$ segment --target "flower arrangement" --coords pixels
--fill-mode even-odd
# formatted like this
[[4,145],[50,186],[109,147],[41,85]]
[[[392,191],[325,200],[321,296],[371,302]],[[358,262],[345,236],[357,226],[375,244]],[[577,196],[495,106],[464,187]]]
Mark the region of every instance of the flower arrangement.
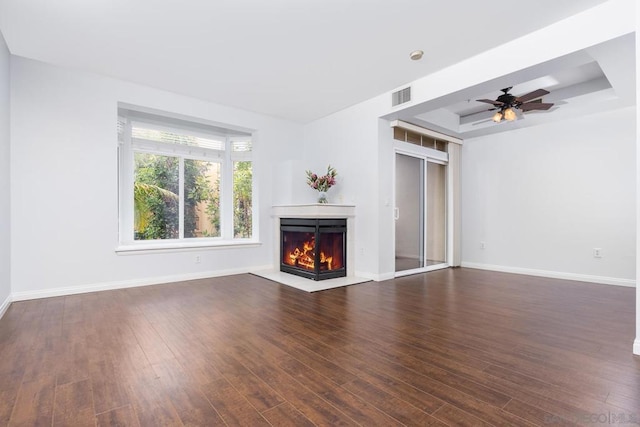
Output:
[[308,170],[306,171],[307,179],[307,184],[312,188],[318,191],[319,193],[318,203],[327,204],[328,202],[326,195],[327,190],[336,184],[336,179],[337,173],[336,169],[328,165],[327,172],[324,176],[320,176]]
[[336,184],[336,179],[337,173],[336,169],[328,165],[327,172],[324,176],[320,176],[308,170],[306,171],[307,179],[307,184],[312,188],[321,192],[325,192],[334,185]]

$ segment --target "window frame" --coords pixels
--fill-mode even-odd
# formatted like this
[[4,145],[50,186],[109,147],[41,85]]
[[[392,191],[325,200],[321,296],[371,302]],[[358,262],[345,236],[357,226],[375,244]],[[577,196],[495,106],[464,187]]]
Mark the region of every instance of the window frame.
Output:
[[[256,203],[256,186],[253,150],[245,151],[233,151],[233,142],[248,141],[252,144],[254,140],[254,133],[229,131],[226,135],[219,132],[207,132],[202,130],[202,125],[198,123],[198,129],[190,129],[162,122],[164,116],[153,115],[151,120],[140,119],[134,110],[118,109],[118,121],[124,121],[121,136],[118,140],[118,240],[117,253],[144,253],[190,249],[244,246],[259,246]],[[134,153],[144,153],[177,157],[179,161],[179,237],[175,239],[135,240],[133,195],[135,175]],[[220,237],[184,237],[184,206],[185,202],[184,177],[184,163],[186,159],[220,163]],[[250,238],[234,238],[234,197],[233,193],[234,163],[240,161],[251,162],[252,175],[251,190],[251,201],[252,207],[251,218],[252,230]],[[203,147],[156,141],[132,137],[132,129],[137,122],[146,128],[224,141],[224,151]]]

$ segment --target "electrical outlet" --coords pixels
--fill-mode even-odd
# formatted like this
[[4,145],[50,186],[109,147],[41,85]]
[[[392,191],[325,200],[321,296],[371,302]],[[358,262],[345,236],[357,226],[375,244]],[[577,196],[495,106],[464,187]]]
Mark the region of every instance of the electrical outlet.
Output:
[[201,260],[200,256],[198,255],[196,255],[195,258],[195,262],[196,264],[200,264]]
[[600,248],[593,248],[593,257],[596,258],[602,258],[602,249]]
[[486,243],[483,241],[481,241],[480,244],[480,249],[482,250],[486,249]]

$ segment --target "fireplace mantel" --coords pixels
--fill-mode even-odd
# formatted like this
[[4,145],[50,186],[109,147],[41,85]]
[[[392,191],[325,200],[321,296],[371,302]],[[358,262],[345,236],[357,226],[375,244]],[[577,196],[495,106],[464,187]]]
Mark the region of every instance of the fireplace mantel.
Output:
[[278,218],[351,218],[355,217],[355,205],[325,204],[298,204],[296,205],[280,205],[272,207],[272,216]]

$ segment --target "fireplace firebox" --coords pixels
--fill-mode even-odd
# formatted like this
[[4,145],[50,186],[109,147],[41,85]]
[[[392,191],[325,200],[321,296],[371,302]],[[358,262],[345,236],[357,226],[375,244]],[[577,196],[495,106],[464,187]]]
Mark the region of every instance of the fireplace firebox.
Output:
[[347,219],[340,219],[280,218],[280,225],[281,236],[280,243],[280,271],[297,275],[317,281],[346,276],[346,241]]

